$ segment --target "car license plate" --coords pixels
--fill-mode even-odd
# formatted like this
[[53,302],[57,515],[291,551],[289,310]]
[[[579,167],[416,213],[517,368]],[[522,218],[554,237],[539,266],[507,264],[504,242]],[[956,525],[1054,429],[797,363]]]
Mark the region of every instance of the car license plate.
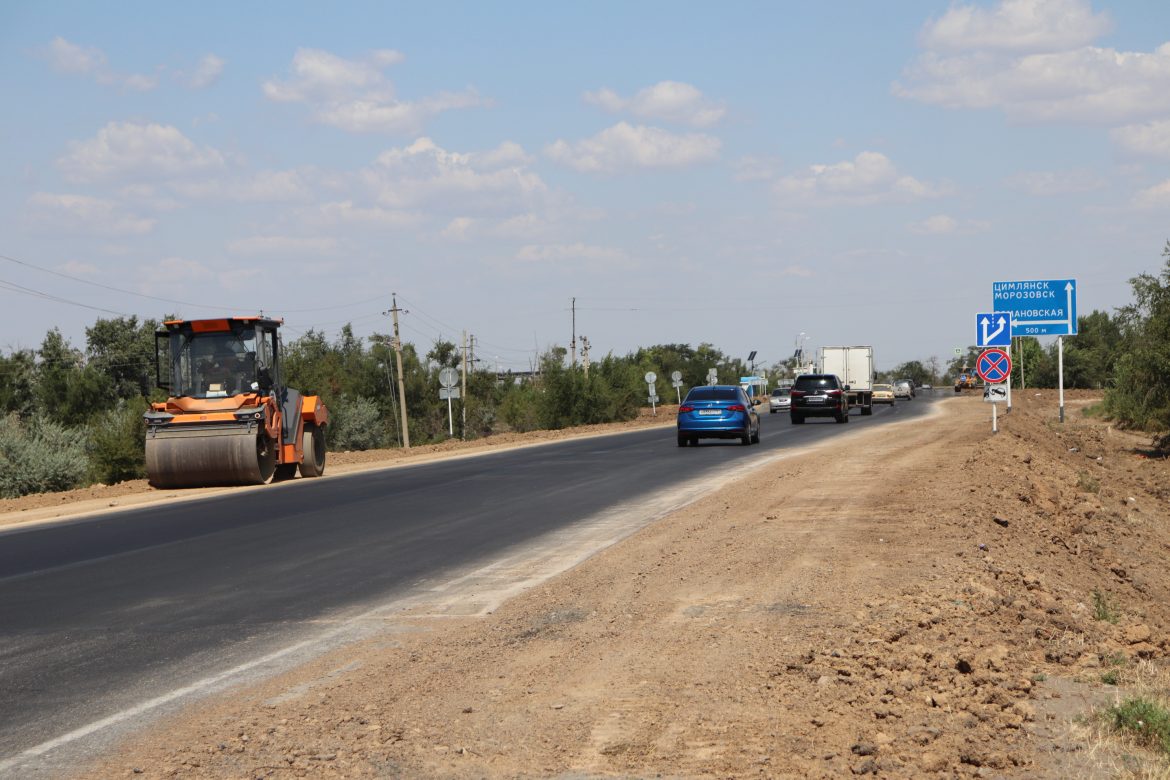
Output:
[[706,416],[710,416],[717,415],[721,414],[721,410],[717,409],[702,409],[698,411],[698,415]]
[[817,397],[807,397],[807,403],[814,404],[823,404],[825,400],[823,397]]

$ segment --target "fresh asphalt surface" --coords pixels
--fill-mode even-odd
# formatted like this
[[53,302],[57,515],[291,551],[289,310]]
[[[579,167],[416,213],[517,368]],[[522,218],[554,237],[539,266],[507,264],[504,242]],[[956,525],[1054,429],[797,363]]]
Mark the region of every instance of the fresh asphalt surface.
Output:
[[[733,440],[704,440],[699,447],[677,448],[673,428],[660,428],[503,451],[480,456],[294,483],[188,502],[178,502],[61,523],[0,532],[0,775],[38,769],[22,753],[163,694],[259,657],[327,625],[404,594],[450,567],[488,559],[514,544],[580,521],[625,500],[744,464],[761,453],[804,446],[862,426],[878,426],[923,415],[934,399],[923,395],[862,417],[856,409],[846,425],[815,417],[799,427],[761,405],[761,444],[748,447]],[[33,774],[54,775],[51,761]]]

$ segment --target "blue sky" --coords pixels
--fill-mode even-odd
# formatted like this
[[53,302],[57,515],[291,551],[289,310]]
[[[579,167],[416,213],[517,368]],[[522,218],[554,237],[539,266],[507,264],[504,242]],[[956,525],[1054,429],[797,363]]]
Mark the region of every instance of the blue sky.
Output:
[[811,345],[873,343],[878,367],[949,354],[974,340],[974,313],[989,311],[994,280],[1076,278],[1081,314],[1130,302],[1129,277],[1160,270],[1170,219],[1170,5],[1156,1],[1008,0],[1004,2],[791,3],[347,3],[4,3],[0,13],[0,194],[0,350],[35,346],[54,325],[82,347],[85,326],[101,316],[283,315],[292,338],[312,327],[333,334],[348,321],[360,336],[387,331],[391,291],[405,310],[403,338],[420,346],[473,333],[482,359],[527,369],[535,350],[570,341],[570,299],[595,358],[656,343],[710,343],[740,358],[755,349],[766,363],[789,356],[801,331]]

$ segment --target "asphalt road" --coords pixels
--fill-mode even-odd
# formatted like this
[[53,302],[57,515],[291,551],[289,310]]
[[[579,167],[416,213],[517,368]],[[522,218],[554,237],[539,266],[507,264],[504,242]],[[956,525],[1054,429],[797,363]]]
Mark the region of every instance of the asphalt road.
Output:
[[800,448],[861,426],[878,426],[923,414],[933,400],[922,396],[840,425],[826,418],[793,427],[784,414],[762,414],[761,444],[748,447],[733,441],[706,440],[698,447],[678,448],[672,428],[652,429],[319,480],[307,480],[196,501],[165,504],[57,524],[0,532],[0,774],[56,776],[81,730],[100,744],[102,719],[131,710],[149,710],[149,701],[280,649],[387,601],[406,596],[443,570],[488,560],[515,544],[582,521],[622,501],[741,466],[779,448]]

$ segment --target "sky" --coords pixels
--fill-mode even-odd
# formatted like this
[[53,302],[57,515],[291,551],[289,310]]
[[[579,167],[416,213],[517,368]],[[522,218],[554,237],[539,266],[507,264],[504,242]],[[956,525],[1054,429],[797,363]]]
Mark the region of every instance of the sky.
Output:
[[96,318],[267,314],[284,318],[286,340],[315,329],[333,338],[347,322],[358,336],[389,332],[393,293],[402,310],[402,337],[426,352],[438,338],[458,343],[466,329],[485,365],[527,370],[537,352],[572,340],[587,337],[593,360],[659,343],[712,344],[732,356],[771,363],[791,356],[796,345],[872,344],[879,370],[975,344],[975,314],[990,311],[994,281],[1075,278],[1080,314],[1131,303],[1130,277],[1161,271],[1170,222],[1170,5],[1162,0],[1004,0],[1000,2],[795,3],[603,2],[100,3],[7,1],[0,10],[0,283],[0,351],[37,347],[53,326],[79,348]]

